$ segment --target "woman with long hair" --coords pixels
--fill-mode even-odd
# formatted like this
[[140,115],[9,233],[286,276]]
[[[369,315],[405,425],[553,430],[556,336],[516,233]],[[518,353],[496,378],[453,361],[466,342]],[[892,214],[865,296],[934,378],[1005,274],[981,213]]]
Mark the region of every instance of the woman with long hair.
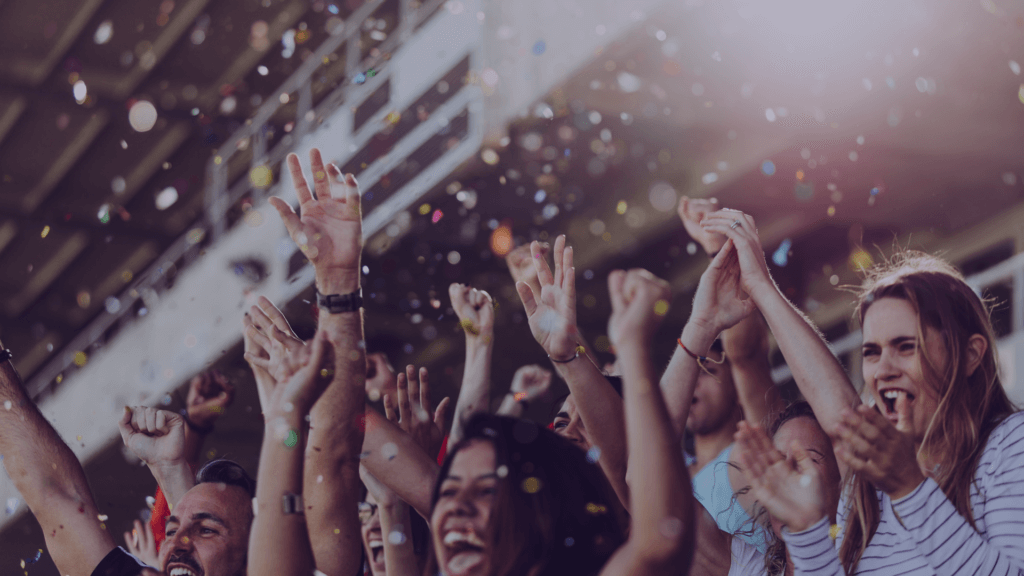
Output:
[[[522,576],[622,574],[648,576],[686,574],[693,554],[693,498],[679,440],[673,429],[649,359],[650,341],[667,308],[670,295],[667,283],[642,270],[615,271],[608,277],[613,309],[608,332],[622,362],[625,422],[630,459],[627,480],[630,492],[643,495],[629,500],[629,528],[617,505],[619,500],[593,452],[583,452],[575,443],[533,423],[506,417],[477,414],[464,427],[464,438],[450,449],[434,487],[430,520],[434,551],[426,573],[448,576]],[[572,269],[563,270],[556,260],[555,283],[571,283]]]
[[908,251],[870,272],[862,289],[858,309],[863,335],[863,374],[871,405],[862,405],[852,384],[815,329],[781,293],[769,275],[753,218],[739,212],[722,210],[708,216],[701,224],[732,239],[738,249],[743,288],[761,309],[793,371],[795,381],[833,442],[847,488],[838,512],[837,555],[825,519],[802,531],[783,531],[798,571],[807,570],[820,574],[888,573],[911,574],[1016,574],[1024,568],[1024,542],[1020,510],[1024,504],[1024,420],[1006,396],[998,376],[994,334],[986,307],[955,269],[938,258]]

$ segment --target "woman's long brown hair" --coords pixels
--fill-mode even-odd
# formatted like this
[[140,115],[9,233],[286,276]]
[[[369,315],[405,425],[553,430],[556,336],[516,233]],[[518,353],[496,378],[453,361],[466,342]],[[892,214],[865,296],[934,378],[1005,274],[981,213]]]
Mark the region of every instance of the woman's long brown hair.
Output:
[[[979,460],[991,431],[1006,417],[1016,410],[1005,393],[999,379],[995,337],[986,303],[968,286],[959,272],[943,260],[920,252],[904,251],[894,256],[891,261],[870,270],[860,291],[857,313],[862,326],[867,309],[880,298],[899,298],[909,303],[918,314],[917,339],[923,374],[941,398],[926,431],[918,455],[939,456],[938,466],[928,474],[940,487],[963,517],[976,529],[970,501],[971,486]],[[880,519],[880,506],[876,487],[858,474],[851,474],[847,480],[848,508],[839,555],[847,574],[852,574],[878,527]],[[926,327],[934,329],[941,336],[947,362],[942,367],[928,356],[924,338]],[[969,339],[976,334],[983,336],[988,344],[979,366],[968,376],[967,358]]]

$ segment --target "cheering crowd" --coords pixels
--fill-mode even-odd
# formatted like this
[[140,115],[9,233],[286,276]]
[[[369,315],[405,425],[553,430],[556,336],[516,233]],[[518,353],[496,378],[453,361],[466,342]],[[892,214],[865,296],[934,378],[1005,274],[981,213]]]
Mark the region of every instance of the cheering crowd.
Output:
[[[976,575],[1024,573],[1024,420],[1002,390],[989,309],[951,265],[927,254],[904,252],[868,272],[857,298],[857,316],[861,324],[864,388],[860,395],[816,328],[772,282],[753,217],[706,200],[683,199],[678,210],[686,230],[711,256],[669,363],[651,356],[652,340],[673,299],[668,283],[641,269],[613,271],[607,279],[612,308],[606,331],[617,359],[601,369],[577,329],[574,251],[560,235],[550,248],[536,242],[516,249],[507,259],[533,335],[552,367],[524,366],[513,376],[512,390],[492,415],[490,372],[496,338],[492,300],[483,288],[452,284],[448,295],[466,336],[465,371],[458,398],[432,405],[428,371],[410,366],[396,374],[385,356],[367,350],[363,333],[360,262],[363,245],[359,191],[354,177],[324,163],[315,148],[310,155],[311,190],[296,155],[287,158],[299,201],[299,214],[281,198],[271,198],[291,237],[314,266],[319,311],[317,334],[304,343],[273,303],[263,297],[244,317],[245,357],[255,376],[265,427],[256,478],[229,459],[200,463],[202,437],[230,402],[234,389],[217,373],[193,379],[186,413],[127,406],[118,425],[127,449],[147,464],[159,486],[152,519],[125,535],[127,551],[104,529],[80,463],[27,395],[6,351],[0,370],[0,449],[6,469],[44,531],[48,552],[62,574],[109,576],[162,573],[171,576],[301,575],[446,576],[647,575]],[[770,378],[768,331],[778,344],[804,401],[787,405]],[[525,404],[543,395],[557,375],[570,389],[551,423],[521,419]],[[382,400],[383,414],[369,404]]]

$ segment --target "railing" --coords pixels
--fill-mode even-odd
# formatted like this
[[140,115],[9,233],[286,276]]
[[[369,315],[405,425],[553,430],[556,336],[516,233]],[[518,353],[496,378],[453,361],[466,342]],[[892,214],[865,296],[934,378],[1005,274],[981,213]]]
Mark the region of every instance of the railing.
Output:
[[[992,267],[965,278],[968,284],[980,297],[986,289],[1011,281],[1012,293],[1010,302],[1011,322],[1011,335],[1024,331],[1024,253],[1020,253]],[[829,346],[838,358],[854,352],[860,347],[862,340],[861,330],[856,330],[845,335]],[[772,369],[772,377],[776,384],[781,384],[793,377],[788,365],[782,365]]]
[[[195,259],[201,247],[219,238],[229,227],[229,209],[252,191],[255,201],[260,191],[249,182],[248,172],[231,185],[227,180],[230,161],[240,150],[238,143],[247,140],[252,149],[250,168],[280,166],[285,157],[317,121],[325,118],[365,90],[355,79],[371,69],[378,73],[386,72],[389,55],[410,38],[413,32],[443,6],[445,0],[429,0],[414,8],[411,0],[399,0],[398,25],[370,56],[362,58],[360,42],[361,24],[385,4],[387,0],[371,0],[350,15],[344,28],[324,41],[274,93],[259,107],[250,120],[229,137],[208,163],[205,190],[205,213],[188,232],[176,240],[119,296],[117,309],[102,312],[58,353],[34,374],[26,387],[32,398],[38,401],[44,395],[53,393],[66,376],[76,369],[76,356],[83,351],[92,351],[135,317],[144,315],[147,308],[173,280],[174,276]],[[344,46],[346,56],[345,79],[314,108],[312,101],[312,77],[325,58]],[[265,126],[285,104],[276,95],[299,93],[293,127],[270,151],[266,151]],[[393,208],[366,216],[385,221],[396,212]],[[373,181],[381,176],[377,165]]]

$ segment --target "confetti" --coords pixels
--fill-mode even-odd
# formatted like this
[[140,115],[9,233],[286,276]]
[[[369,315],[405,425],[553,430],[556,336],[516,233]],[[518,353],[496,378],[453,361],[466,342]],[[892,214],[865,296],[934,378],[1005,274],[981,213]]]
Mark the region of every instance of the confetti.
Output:
[[388,540],[391,544],[396,545],[400,545],[406,543],[406,536],[402,530],[402,526],[398,525],[395,529],[390,532],[388,536]]
[[293,448],[297,445],[298,441],[298,433],[294,430],[289,430],[287,436],[284,441],[284,445],[288,448]]
[[792,246],[792,240],[787,238],[782,241],[777,249],[772,253],[772,260],[777,266],[784,267],[787,265],[790,250]]
[[158,115],[155,106],[150,102],[146,100],[138,100],[129,108],[129,123],[134,130],[138,132],[146,132],[150,130],[155,126]]
[[601,454],[600,448],[596,446],[592,446],[587,452],[586,457],[587,461],[592,464],[596,463],[599,459]]
[[154,200],[156,208],[161,211],[165,210],[170,207],[175,203],[176,203],[179,197],[177,189],[172,186],[167,186],[156,195]]
[[381,454],[386,460],[391,461],[397,456],[398,452],[398,447],[394,443],[388,442],[381,446]]
[[764,175],[770,176],[774,175],[776,171],[776,167],[774,163],[770,160],[765,160],[761,166],[761,170]]
[[523,491],[529,494],[534,494],[539,492],[542,487],[541,481],[537,478],[532,476],[522,480],[521,487]]

